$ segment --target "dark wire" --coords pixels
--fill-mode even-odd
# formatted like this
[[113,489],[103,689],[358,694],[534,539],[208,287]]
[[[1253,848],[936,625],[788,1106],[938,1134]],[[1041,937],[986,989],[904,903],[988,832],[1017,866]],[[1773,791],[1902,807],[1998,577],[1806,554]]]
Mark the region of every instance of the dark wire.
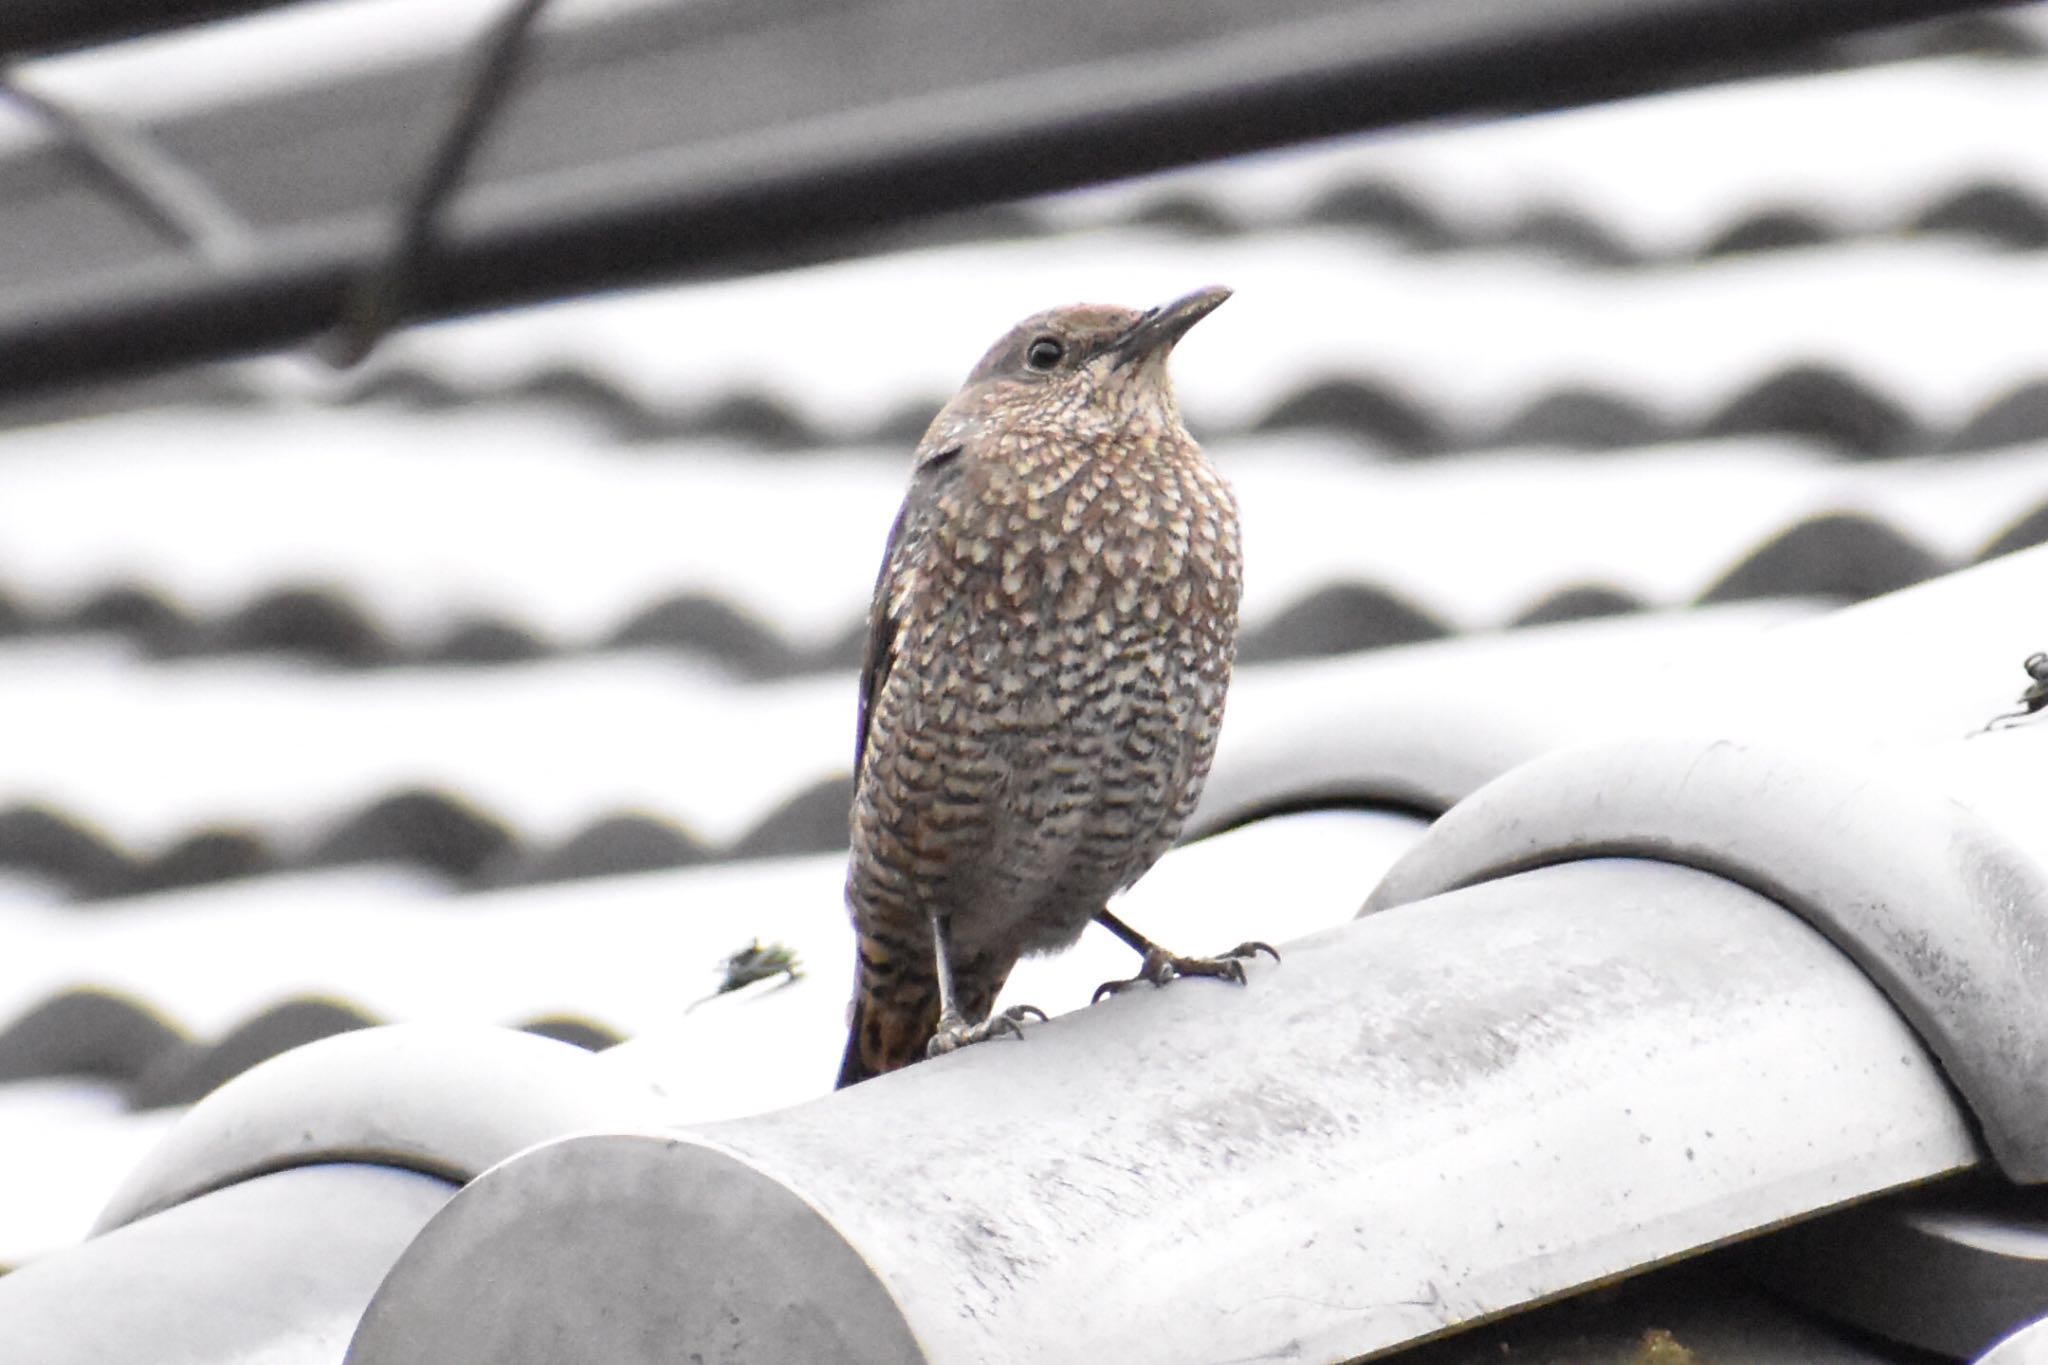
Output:
[[483,40],[451,121],[437,142],[427,168],[401,206],[390,248],[350,291],[338,330],[322,353],[338,369],[359,363],[401,319],[414,283],[436,250],[435,229],[444,205],[463,178],[488,127],[502,105],[524,52],[533,21],[549,0],[515,0]]

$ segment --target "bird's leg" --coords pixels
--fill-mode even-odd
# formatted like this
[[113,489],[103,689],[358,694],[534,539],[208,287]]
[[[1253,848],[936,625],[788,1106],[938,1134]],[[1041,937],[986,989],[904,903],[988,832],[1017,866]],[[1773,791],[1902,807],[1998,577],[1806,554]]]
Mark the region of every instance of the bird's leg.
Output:
[[1026,1018],[1047,1019],[1043,1011],[1028,1005],[1013,1006],[978,1023],[969,1024],[959,1009],[945,922],[935,910],[929,913],[940,1001],[940,1014],[936,1030],[927,1045],[926,1057],[938,1056],[1001,1034],[1022,1037],[1021,1023]]
[[1097,988],[1093,1000],[1118,993],[1141,982],[1161,986],[1177,977],[1188,976],[1214,977],[1241,984],[1246,981],[1243,960],[1262,952],[1279,961],[1278,952],[1265,942],[1248,941],[1214,958],[1182,957],[1165,950],[1105,908],[1093,917],[1141,955],[1142,962],[1137,974],[1131,978],[1106,982]]

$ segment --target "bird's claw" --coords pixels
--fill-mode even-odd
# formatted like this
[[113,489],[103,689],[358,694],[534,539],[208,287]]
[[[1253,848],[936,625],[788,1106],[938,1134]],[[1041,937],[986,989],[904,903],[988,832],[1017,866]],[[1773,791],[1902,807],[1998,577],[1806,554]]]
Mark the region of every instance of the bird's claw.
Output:
[[1262,952],[1268,955],[1277,963],[1281,957],[1271,945],[1258,941],[1248,941],[1214,958],[1181,957],[1156,947],[1146,953],[1138,973],[1131,978],[1105,982],[1097,988],[1091,999],[1091,1004],[1143,982],[1161,986],[1178,977],[1200,976],[1220,979],[1241,985],[1247,982],[1243,961]]
[[979,1024],[970,1025],[956,1012],[943,1015],[934,1034],[927,1044],[926,1057],[935,1057],[1005,1034],[1023,1039],[1022,1022],[1027,1019],[1045,1020],[1049,1017],[1034,1005],[1015,1005],[996,1013]]

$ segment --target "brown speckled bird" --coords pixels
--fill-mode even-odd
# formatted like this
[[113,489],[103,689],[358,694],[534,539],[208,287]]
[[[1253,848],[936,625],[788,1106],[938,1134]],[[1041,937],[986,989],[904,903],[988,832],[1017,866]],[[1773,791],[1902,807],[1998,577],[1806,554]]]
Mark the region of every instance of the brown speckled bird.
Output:
[[1230,296],[1219,286],[1147,311],[1084,304],[1043,312],[1017,325],[986,354],[922,438],[876,586],[861,682],[848,896],[860,957],[839,1086],[1007,1031],[1039,1011],[1023,1005],[990,1019],[993,1002],[1021,954],[1065,948],[1095,919],[1145,956],[1139,974],[1104,991],[1191,974],[1245,980],[1241,959],[1268,947],[1250,942],[1217,959],[1181,958],[1148,941],[1106,908],[1171,846],[1193,807],[1213,758],[1233,657],[1242,577],[1236,499],[1183,427],[1167,373],[1167,356],[1183,334]]

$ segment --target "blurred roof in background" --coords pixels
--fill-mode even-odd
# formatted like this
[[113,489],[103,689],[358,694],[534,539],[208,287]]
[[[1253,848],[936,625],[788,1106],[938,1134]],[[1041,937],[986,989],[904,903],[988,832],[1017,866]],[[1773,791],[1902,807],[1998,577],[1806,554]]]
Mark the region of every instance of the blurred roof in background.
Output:
[[[2048,513],[2048,8],[2024,5],[1845,35],[1835,6],[1782,4],[1268,5],[1255,14],[1010,5],[1000,18],[910,1],[848,10],[564,2],[545,11],[428,252],[398,279],[393,333],[352,371],[319,360],[448,122],[498,4],[282,4],[23,6],[0,24],[20,100],[0,130],[0,698],[13,717],[0,773],[0,1263],[0,1333],[40,1361],[134,1358],[138,1343],[212,1360],[515,1359],[552,1323],[599,1359],[700,1341],[689,1304],[807,1299],[831,1340],[750,1328],[757,1358],[1160,1359],[1405,1350],[1402,1360],[1969,1359],[2048,1311],[2037,1248],[2042,847],[2027,720]],[[852,949],[839,896],[861,618],[911,443],[985,343],[1022,314],[1081,297],[1147,305],[1215,280],[1238,294],[1176,357],[1182,406],[1244,505],[1248,582],[1240,670],[1202,831],[1125,898],[1125,917],[1179,947],[1270,938],[1287,956],[1237,995],[1189,982],[829,1098]],[[1074,1012],[1129,954],[1096,941],[1018,970],[1007,997]],[[1894,3],[1858,14],[1865,25],[1951,8]]]

